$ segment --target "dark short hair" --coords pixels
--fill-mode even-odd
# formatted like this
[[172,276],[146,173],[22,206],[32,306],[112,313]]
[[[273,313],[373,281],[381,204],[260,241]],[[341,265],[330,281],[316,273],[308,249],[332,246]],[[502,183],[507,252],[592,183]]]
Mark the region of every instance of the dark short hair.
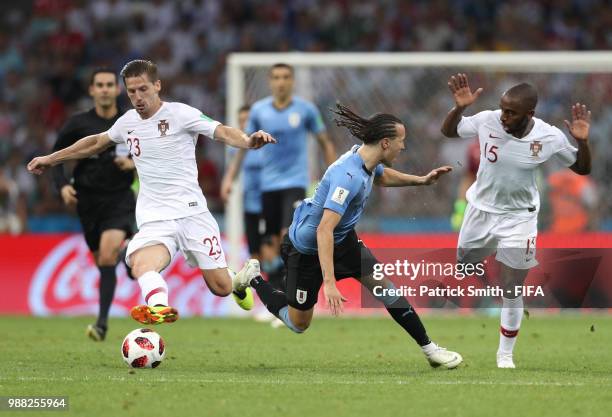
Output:
[[243,104],[238,110],[239,113],[246,111],[250,111],[251,107],[249,104]]
[[537,107],[538,97],[537,91],[534,86],[528,83],[521,83],[514,86],[507,90],[504,94],[510,98],[517,99],[525,106],[527,110],[533,110]]
[[271,75],[273,70],[279,68],[283,68],[287,69],[291,72],[292,76],[294,74],[294,70],[293,66],[290,65],[285,63],[276,63],[270,67],[269,74],[270,75]]
[[117,80],[117,76],[116,72],[112,69],[107,67],[101,67],[94,69],[92,73],[91,72],[90,80],[89,84],[90,86],[94,84],[94,80],[96,75],[102,73],[109,73],[114,75],[115,79],[116,82]]
[[121,76],[125,84],[125,79],[129,77],[137,77],[146,74],[150,82],[155,82],[159,79],[157,67],[155,63],[149,60],[136,59],[129,62],[124,66],[120,73]]

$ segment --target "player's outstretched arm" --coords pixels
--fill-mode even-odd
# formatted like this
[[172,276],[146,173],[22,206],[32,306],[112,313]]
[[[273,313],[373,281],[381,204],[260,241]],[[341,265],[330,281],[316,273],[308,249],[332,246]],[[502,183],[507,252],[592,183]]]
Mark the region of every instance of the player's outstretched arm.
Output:
[[398,187],[411,186],[430,185],[435,183],[443,175],[452,171],[452,167],[448,166],[443,166],[433,170],[425,176],[417,176],[400,172],[391,168],[385,168],[382,175],[376,178],[375,183],[380,186],[387,187]]
[[442,134],[447,137],[458,137],[457,127],[461,119],[463,111],[470,105],[475,102],[484,89],[480,88],[472,92],[469,85],[467,74],[459,73],[457,75],[451,76],[447,84],[455,100],[455,105],[448,113],[442,125],[441,130]]
[[588,175],[591,171],[591,153],[588,140],[590,127],[591,114],[586,105],[577,103],[572,106],[572,119],[571,123],[567,120],[564,121],[571,135],[576,139],[578,146],[578,150],[575,163],[570,168],[579,175]]
[[235,128],[223,125],[220,125],[216,127],[214,134],[214,138],[234,147],[246,149],[257,149],[269,143],[276,143],[276,140],[272,136],[265,132],[260,130],[254,133],[249,136],[240,130]]
[[109,147],[112,143],[108,134],[106,132],[88,136],[79,140],[72,145],[48,155],[33,158],[28,164],[27,169],[32,173],[39,175],[43,173],[45,169],[70,160],[83,159],[99,153]]
[[334,239],[333,232],[335,228],[341,220],[341,215],[329,209],[324,209],[323,215],[317,229],[317,242],[319,259],[323,276],[323,290],[326,303],[333,315],[339,315],[343,310],[343,302],[347,300],[339,291],[336,286],[334,266]]

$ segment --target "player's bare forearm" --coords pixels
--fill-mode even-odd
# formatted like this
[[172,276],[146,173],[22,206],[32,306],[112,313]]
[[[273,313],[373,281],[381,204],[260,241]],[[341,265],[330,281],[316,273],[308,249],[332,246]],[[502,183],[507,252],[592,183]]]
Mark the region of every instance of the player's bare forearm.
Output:
[[243,161],[247,151],[246,149],[239,149],[234,156],[231,161],[228,167],[225,178],[232,183],[236,178],[240,170]]
[[333,260],[334,248],[334,241],[333,232],[342,217],[339,214],[329,209],[324,209],[324,212],[318,227],[317,228],[317,243],[319,259],[323,275],[324,282],[335,285],[334,264]]
[[317,139],[324,153],[324,155],[327,166],[329,166],[334,163],[337,157],[334,145],[327,133],[324,132],[317,135]]
[[330,223],[322,222],[317,229],[317,244],[320,264],[322,269],[324,282],[331,283],[335,283],[334,266],[333,258],[334,246],[333,228],[332,228]]
[[458,125],[461,120],[465,107],[462,107],[455,105],[449,112],[443,122],[441,129],[442,134],[446,137],[455,138],[459,136],[457,129]]
[[41,175],[46,169],[70,160],[83,159],[101,152],[112,143],[107,133],[96,134],[81,139],[72,145],[68,147],[48,155],[33,158],[27,165],[28,171],[37,175]]
[[221,198],[226,204],[229,200],[229,198],[233,187],[233,183],[238,176],[242,162],[247,151],[246,149],[239,149],[232,159],[224,176],[221,183]]
[[389,168],[385,168],[382,176],[378,177],[376,180],[376,184],[380,186],[387,187],[395,187],[414,186],[425,185],[425,177],[417,176],[400,172],[396,170]]
[[444,166],[434,169],[425,176],[417,176],[400,172],[390,168],[384,168],[383,175],[377,178],[376,184],[381,186],[390,187],[416,186],[419,185],[428,185],[435,184],[440,177],[452,171],[452,167],[448,166]]
[[221,125],[215,129],[214,138],[230,146],[238,148],[247,149],[249,148],[249,137],[243,132],[239,129],[227,126]]
[[323,291],[326,303],[333,315],[339,315],[343,309],[343,302],[347,300],[339,291],[336,285],[333,256],[334,258],[334,239],[333,232],[335,228],[341,220],[341,215],[329,209],[325,209],[317,230],[317,241],[319,260],[322,271],[323,279]]
[[72,145],[49,155],[52,165],[57,165],[70,160],[83,159],[99,153],[106,149],[111,143],[106,134],[97,134],[95,135],[88,136],[79,140]]
[[245,133],[238,129],[231,127],[220,125],[215,129],[214,136],[217,139],[231,146],[244,149],[258,149],[268,144],[276,143],[276,140],[267,133],[260,130],[248,136]]
[[588,140],[578,140],[578,149],[576,162],[570,167],[574,172],[580,175],[586,175],[590,174],[591,170],[591,152]]
[[334,247],[333,231],[326,228],[319,227],[317,230],[317,240],[319,259],[323,275],[323,280],[328,283],[335,282],[333,257]]

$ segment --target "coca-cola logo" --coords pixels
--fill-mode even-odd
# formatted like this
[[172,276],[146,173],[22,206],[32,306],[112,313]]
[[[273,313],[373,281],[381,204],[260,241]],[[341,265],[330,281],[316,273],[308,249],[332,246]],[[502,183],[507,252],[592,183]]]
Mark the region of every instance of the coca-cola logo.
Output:
[[[36,269],[29,289],[28,300],[30,311],[36,315],[80,315],[85,314],[96,315],[98,311],[98,293],[99,271],[82,236],[77,235],[66,238],[57,245],[45,256]],[[170,304],[176,308],[182,316],[200,315],[213,316],[232,314],[241,314],[242,310],[237,307],[230,297],[221,298],[214,295],[208,290],[199,269],[190,267],[179,253],[162,273],[169,287]],[[127,316],[132,307],[143,302],[138,284],[128,278],[122,262],[117,267],[117,284],[110,315]]]

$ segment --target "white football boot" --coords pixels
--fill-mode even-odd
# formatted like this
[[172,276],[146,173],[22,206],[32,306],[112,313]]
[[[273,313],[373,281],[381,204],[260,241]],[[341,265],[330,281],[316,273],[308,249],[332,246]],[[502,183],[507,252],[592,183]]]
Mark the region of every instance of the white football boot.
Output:
[[448,350],[439,346],[432,342],[433,347],[427,350],[429,352],[424,352],[427,359],[429,363],[433,368],[442,367],[449,369],[453,369],[463,362],[462,356],[459,353]]
[[508,353],[498,352],[497,355],[497,367],[499,368],[512,369],[516,368],[516,367],[513,361],[513,355],[512,353]]

